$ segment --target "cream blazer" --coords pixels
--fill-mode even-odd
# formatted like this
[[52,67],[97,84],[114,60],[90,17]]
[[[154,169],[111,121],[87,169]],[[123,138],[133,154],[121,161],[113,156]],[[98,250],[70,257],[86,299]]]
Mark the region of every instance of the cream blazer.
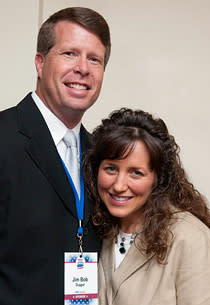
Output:
[[134,244],[132,246],[122,262],[118,268],[114,271],[114,241],[104,240],[99,263],[99,304],[102,305],[210,305],[210,230],[199,220],[191,214],[187,212],[179,213],[178,220],[170,227],[174,235],[173,243],[169,249],[166,264],[158,264],[154,255],[146,258],[139,251]]

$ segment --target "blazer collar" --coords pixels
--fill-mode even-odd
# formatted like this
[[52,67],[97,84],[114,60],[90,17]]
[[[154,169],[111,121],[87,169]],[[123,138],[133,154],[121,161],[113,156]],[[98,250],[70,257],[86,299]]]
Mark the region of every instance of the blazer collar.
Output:
[[136,240],[131,246],[127,254],[118,268],[114,271],[114,257],[115,245],[115,241],[104,240],[103,245],[103,249],[101,258],[104,269],[105,276],[108,282],[111,278],[112,292],[112,303],[116,295],[121,284],[135,272],[149,262],[154,255],[154,254],[147,257],[141,253],[137,247],[140,242],[137,238]]
[[[54,189],[57,194],[60,198],[63,203],[70,212],[77,218],[77,217],[75,202],[72,188],[70,186],[67,178],[65,172],[63,165],[52,138],[49,130],[41,114],[34,102],[30,94],[28,94],[17,107],[18,122],[19,132],[28,138],[25,149],[31,159],[41,171],[45,176]],[[89,135],[82,125],[81,129],[82,149],[83,152],[87,147],[88,145],[87,135]],[[90,209],[88,204],[85,204],[85,220],[87,220],[90,214]],[[87,203],[86,198],[85,197],[85,202]]]

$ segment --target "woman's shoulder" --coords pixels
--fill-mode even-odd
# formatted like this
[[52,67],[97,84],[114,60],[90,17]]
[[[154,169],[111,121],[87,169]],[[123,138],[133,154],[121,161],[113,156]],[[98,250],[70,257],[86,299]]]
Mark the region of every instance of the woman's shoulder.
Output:
[[177,212],[176,214],[175,212],[173,219],[173,223],[171,226],[171,230],[174,236],[174,239],[183,240],[194,240],[194,242],[196,238],[197,242],[199,238],[202,240],[208,240],[210,244],[210,228],[209,228],[199,219],[195,216],[189,212]]

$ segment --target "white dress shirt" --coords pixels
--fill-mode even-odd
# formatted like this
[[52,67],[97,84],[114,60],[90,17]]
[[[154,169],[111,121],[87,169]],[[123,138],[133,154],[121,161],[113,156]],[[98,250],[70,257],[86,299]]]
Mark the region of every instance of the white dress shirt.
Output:
[[[63,140],[63,138],[66,133],[68,129],[61,120],[58,119],[42,101],[38,96],[34,90],[31,95],[36,105],[40,111],[48,127],[56,147],[59,154],[63,161],[64,159],[65,161],[66,145]],[[81,122],[80,122],[71,130],[73,130],[76,136],[77,141],[78,153],[78,157],[79,159],[80,147],[80,140],[79,136],[81,124]]]

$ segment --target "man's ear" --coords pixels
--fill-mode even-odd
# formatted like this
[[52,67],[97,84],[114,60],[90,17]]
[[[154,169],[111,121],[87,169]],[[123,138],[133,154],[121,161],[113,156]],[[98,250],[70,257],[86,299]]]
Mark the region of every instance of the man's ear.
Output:
[[37,52],[35,56],[35,64],[38,76],[38,78],[42,78],[42,71],[45,58],[45,56],[39,52]]

